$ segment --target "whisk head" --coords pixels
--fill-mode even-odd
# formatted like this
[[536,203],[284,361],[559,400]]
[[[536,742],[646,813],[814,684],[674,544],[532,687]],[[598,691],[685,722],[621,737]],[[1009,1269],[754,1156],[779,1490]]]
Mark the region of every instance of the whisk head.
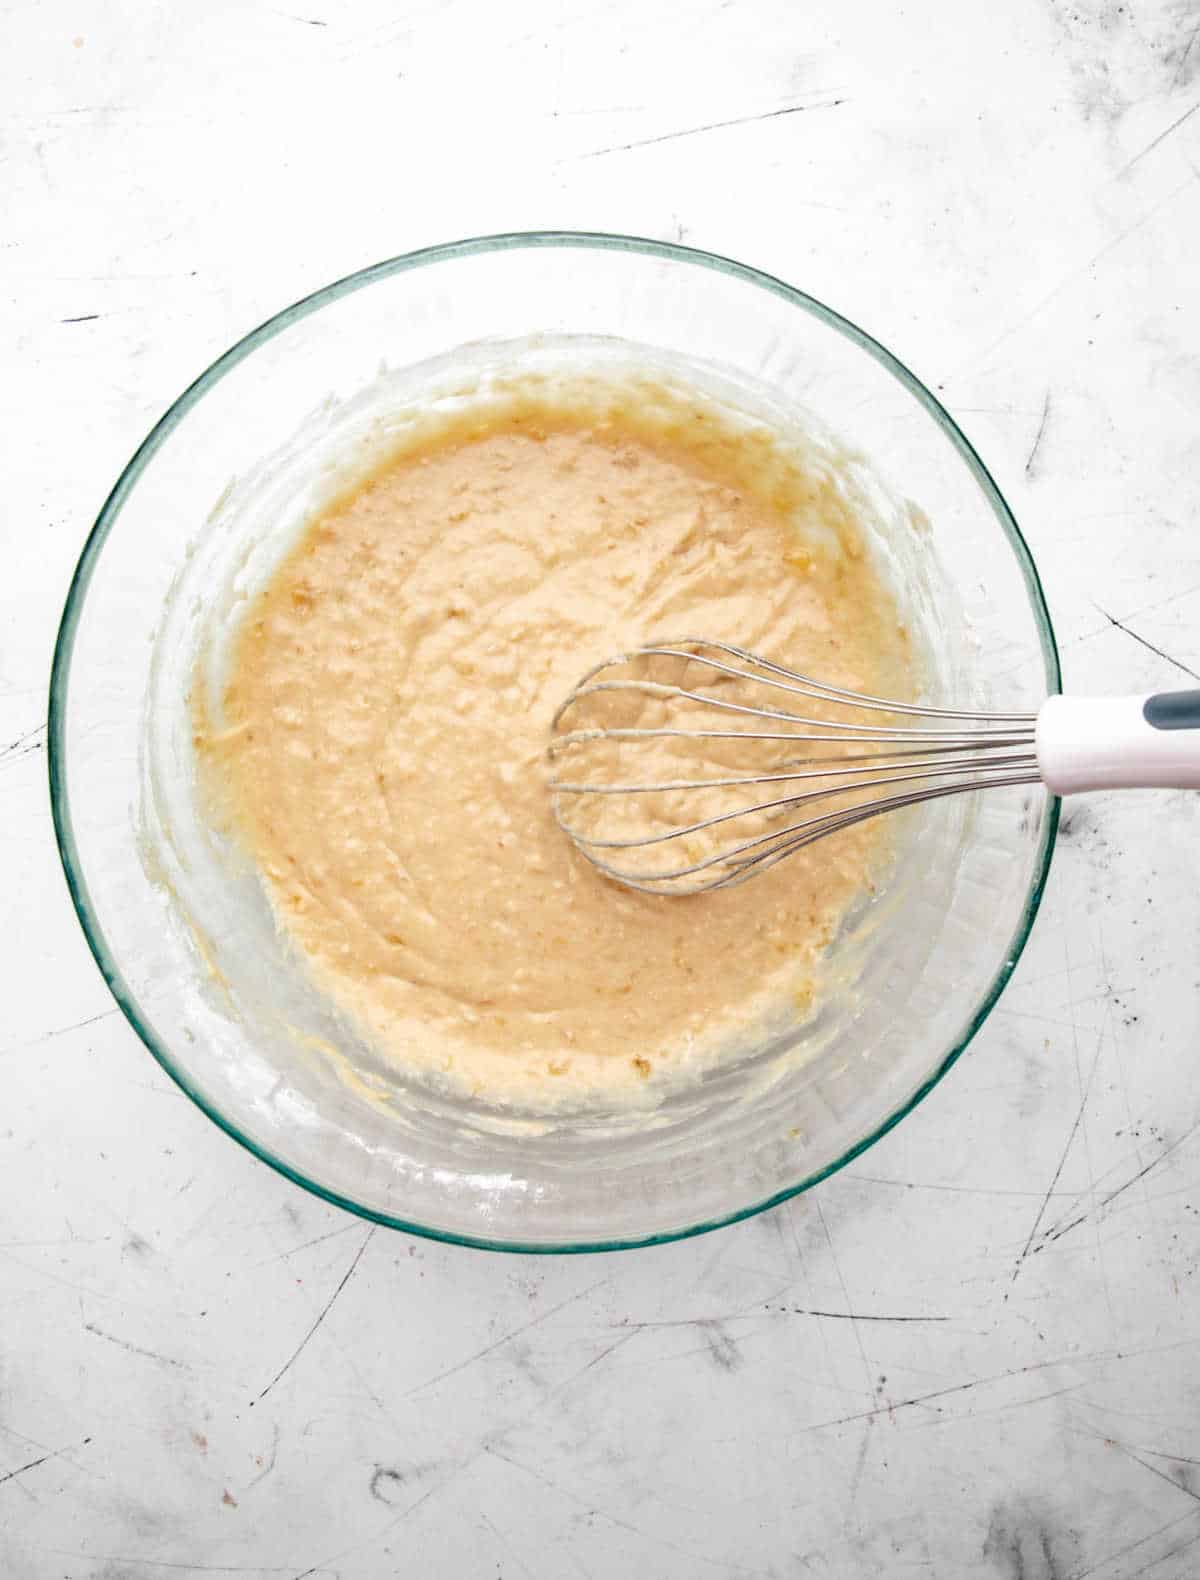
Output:
[[815,841],[885,812],[960,792],[1038,782],[1034,714],[979,713],[900,703],[823,684],[734,645],[704,638],[654,642],[608,659],[584,675],[556,712],[548,751],[553,815],[577,849],[605,875],[633,889],[665,895],[694,895],[739,884]]

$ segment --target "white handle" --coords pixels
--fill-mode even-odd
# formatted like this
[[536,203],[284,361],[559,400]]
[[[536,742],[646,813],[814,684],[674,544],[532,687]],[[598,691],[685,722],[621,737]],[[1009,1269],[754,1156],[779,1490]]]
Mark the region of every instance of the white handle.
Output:
[[1040,773],[1047,787],[1058,796],[1086,790],[1143,787],[1200,789],[1200,689],[1134,697],[1104,698],[1049,697],[1039,712],[1036,729],[1036,748]]

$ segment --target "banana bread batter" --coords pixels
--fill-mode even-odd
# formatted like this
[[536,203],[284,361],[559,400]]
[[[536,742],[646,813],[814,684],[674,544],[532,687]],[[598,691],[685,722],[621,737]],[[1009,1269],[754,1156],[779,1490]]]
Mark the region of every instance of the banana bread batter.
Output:
[[841,686],[887,695],[908,690],[909,640],[831,467],[703,401],[654,385],[581,383],[573,396],[529,384],[443,419],[407,440],[316,517],[250,605],[236,633],[223,696],[194,696],[199,760],[232,828],[259,868],[276,914],[314,979],[388,1058],[449,1077],[488,1099],[535,1103],[632,1089],[700,1059],[773,1007],[804,999],[813,961],[878,865],[884,828],[872,821],[818,844],[744,886],[687,901],[642,895],[608,882],[572,850],[550,815],[544,758],[551,715],[584,669],[629,644],[691,631],[742,644]]

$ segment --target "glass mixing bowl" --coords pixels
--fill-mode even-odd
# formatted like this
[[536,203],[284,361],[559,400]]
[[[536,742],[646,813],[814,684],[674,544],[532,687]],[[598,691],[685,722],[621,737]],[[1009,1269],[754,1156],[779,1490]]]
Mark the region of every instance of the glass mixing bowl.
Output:
[[228,351],[175,402],[122,472],[84,548],[67,599],[52,670],[49,775],[58,841],[73,901],[97,962],[130,1023],[160,1064],[216,1123],[283,1174],[326,1199],[382,1223],[470,1245],[540,1252],[621,1248],[695,1233],[761,1210],[818,1181],[871,1145],[935,1085],[986,1018],[1023,948],[1046,878],[1059,804],[1039,789],[1010,789],[951,799],[909,815],[886,894],[849,916],[830,953],[840,987],[807,1022],[774,1026],[758,1046],[638,1114],[585,1112],[549,1120],[495,1111],[387,1070],[296,978],[255,881],[224,879],[193,818],[187,691],[197,618],[259,544],[296,530],[347,448],[386,431],[388,401],[453,398],[457,369],[620,356],[672,368],[778,414],[802,413],[851,444],[874,545],[903,598],[928,657],[930,702],[1031,712],[1060,684],[1055,642],[1034,565],[1010,512],[972,447],[931,394],[886,350],[845,319],[792,287],[732,261],[686,248],[614,236],[542,233],[476,239],[387,261],[336,283],[278,314]]

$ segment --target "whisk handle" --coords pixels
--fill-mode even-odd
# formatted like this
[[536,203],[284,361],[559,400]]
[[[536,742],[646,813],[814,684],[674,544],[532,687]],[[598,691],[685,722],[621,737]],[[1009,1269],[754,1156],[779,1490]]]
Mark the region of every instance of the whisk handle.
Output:
[[1200,689],[1140,696],[1111,698],[1050,697],[1039,711],[1036,728],[1036,749],[1040,774],[1049,789],[1060,796],[1087,790],[1142,787],[1200,789]]

